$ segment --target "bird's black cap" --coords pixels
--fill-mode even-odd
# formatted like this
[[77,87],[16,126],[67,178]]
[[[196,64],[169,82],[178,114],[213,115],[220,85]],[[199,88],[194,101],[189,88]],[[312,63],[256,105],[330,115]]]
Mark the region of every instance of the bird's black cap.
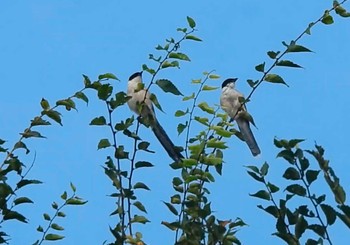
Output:
[[142,76],[142,73],[143,71],[139,72],[136,72],[129,77],[129,81],[133,79],[138,76]]
[[236,82],[238,79],[239,78],[229,78],[225,80],[222,84],[222,88],[226,86],[227,86],[227,84]]

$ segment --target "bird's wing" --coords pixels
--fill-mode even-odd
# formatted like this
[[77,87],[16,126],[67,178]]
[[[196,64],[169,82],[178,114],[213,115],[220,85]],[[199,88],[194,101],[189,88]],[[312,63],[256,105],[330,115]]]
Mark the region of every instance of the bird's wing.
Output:
[[159,141],[163,147],[167,152],[170,157],[176,162],[180,162],[182,161],[181,158],[184,158],[180,152],[178,151],[176,147],[171,140],[163,128],[159,123],[157,120],[156,120],[154,124],[151,125],[152,130]]
[[236,119],[237,124],[239,128],[243,138],[247,144],[253,156],[256,156],[260,154],[261,152],[253,134],[250,128],[249,121],[244,118],[238,117]]

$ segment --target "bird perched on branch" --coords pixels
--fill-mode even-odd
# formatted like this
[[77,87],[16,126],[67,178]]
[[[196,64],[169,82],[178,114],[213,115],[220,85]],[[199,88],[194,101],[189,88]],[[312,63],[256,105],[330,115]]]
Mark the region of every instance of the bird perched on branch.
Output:
[[173,143],[163,128],[159,123],[156,117],[153,105],[151,98],[150,93],[142,87],[142,72],[136,72],[130,76],[127,89],[127,95],[131,97],[127,102],[129,108],[143,119],[151,128],[153,132],[170,157],[176,162],[181,162],[182,155]]
[[240,92],[235,89],[235,83],[237,80],[237,78],[230,78],[225,80],[222,84],[222,91],[220,99],[220,103],[221,107],[231,118],[231,120],[235,120],[238,126],[243,138],[249,147],[251,152],[253,156],[259,155],[261,152],[252,132],[250,128],[250,123],[248,119],[250,115],[246,112],[246,108],[242,102],[244,100],[244,96]]

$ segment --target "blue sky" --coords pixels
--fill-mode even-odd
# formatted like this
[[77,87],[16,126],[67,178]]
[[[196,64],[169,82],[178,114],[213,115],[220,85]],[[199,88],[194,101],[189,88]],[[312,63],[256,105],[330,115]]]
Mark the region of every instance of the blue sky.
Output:
[[[8,147],[15,143],[32,118],[41,112],[40,101],[43,96],[53,104],[57,100],[73,94],[83,86],[81,73],[93,79],[106,72],[114,73],[122,82],[115,82],[117,90],[125,90],[127,78],[145,63],[150,64],[147,54],[155,52],[154,47],[169,37],[179,37],[175,28],[186,26],[186,16],[190,16],[196,20],[201,43],[187,42],[180,48],[193,60],[176,71],[163,71],[160,75],[169,77],[184,94],[190,94],[193,88],[190,84],[191,79],[200,78],[203,71],[215,70],[222,78],[210,85],[220,86],[223,79],[229,77],[239,77],[238,88],[247,95],[250,89],[244,81],[249,78],[258,79],[261,75],[254,70],[255,65],[269,60],[265,53],[270,50],[283,50],[282,41],[288,42],[299,35],[311,21],[316,20],[326,9],[331,7],[332,1],[305,1],[301,0],[269,1],[196,1],[175,3],[160,1],[34,1],[3,1],[0,6],[0,29],[3,35],[0,41],[1,59],[0,75],[1,81],[0,113],[1,138],[7,140]],[[275,69],[291,87],[265,83],[257,90],[248,106],[259,128],[253,130],[262,151],[260,158],[252,158],[245,144],[232,138],[225,156],[224,174],[210,187],[213,208],[217,217],[228,218],[241,217],[249,226],[242,229],[237,235],[243,244],[256,244],[262,240],[265,244],[283,244],[278,239],[270,235],[274,230],[274,220],[255,206],[259,204],[268,204],[247,196],[260,188],[246,173],[244,165],[261,164],[265,161],[269,162],[271,170],[271,180],[280,179],[286,164],[276,157],[277,150],[273,145],[273,138],[305,138],[304,148],[311,148],[315,141],[325,147],[327,156],[346,190],[350,183],[348,161],[349,116],[348,112],[350,80],[349,20],[335,16],[335,24],[328,26],[321,24],[312,29],[312,36],[305,36],[300,43],[315,52],[286,56],[306,69]],[[11,244],[27,244],[35,241],[40,236],[35,230],[39,224],[44,225],[41,213],[50,212],[51,201],[58,201],[63,190],[68,189],[70,180],[77,186],[78,194],[89,201],[84,207],[69,208],[65,211],[68,217],[60,222],[65,228],[65,240],[56,244],[101,244],[106,240],[111,241],[108,225],[114,226],[115,222],[108,214],[114,210],[114,200],[106,196],[114,190],[101,169],[108,151],[96,151],[98,139],[110,136],[107,129],[88,126],[92,118],[105,114],[104,105],[93,98],[94,94],[90,93],[91,101],[88,106],[78,101],[78,112],[63,112],[63,127],[55,125],[40,130],[48,139],[26,141],[32,153],[21,158],[28,165],[36,155],[35,165],[29,177],[41,180],[45,184],[22,190],[20,194],[29,196],[36,204],[19,208],[31,222],[18,226],[17,222],[7,222],[4,226],[5,231],[13,235]],[[149,185],[152,192],[140,192],[139,196],[148,210],[148,216],[152,222],[145,227],[139,227],[149,245],[172,244],[174,235],[159,223],[163,220],[169,220],[173,218],[163,204],[172,194],[171,179],[176,173],[165,162],[172,162],[148,130],[142,128],[142,133],[153,142],[152,146],[160,155],[147,157],[155,163],[155,167],[135,176]],[[177,138],[176,127],[178,121],[174,121],[172,115],[180,107],[179,98],[163,93],[154,86],[154,90],[167,114],[157,113],[160,121],[169,131],[169,135],[178,143],[183,142],[184,136]],[[332,229],[334,244],[341,244],[346,235],[346,230],[342,225]],[[214,97],[202,98],[210,103],[219,103],[219,90]],[[121,109],[120,115],[132,115],[126,107]],[[321,185],[318,190],[322,192],[328,188]],[[327,201],[334,202],[329,194]],[[19,228],[22,235],[16,234]]]

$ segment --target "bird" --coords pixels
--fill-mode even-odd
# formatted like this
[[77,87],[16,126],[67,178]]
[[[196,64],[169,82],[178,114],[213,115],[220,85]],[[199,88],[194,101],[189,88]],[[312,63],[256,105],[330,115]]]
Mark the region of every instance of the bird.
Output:
[[136,72],[129,77],[127,89],[127,96],[129,96],[127,103],[131,111],[135,112],[139,116],[149,125],[156,137],[159,141],[170,157],[176,162],[182,162],[182,158],[184,158],[169,137],[166,132],[160,124],[157,119],[155,113],[153,104],[150,97],[150,93],[146,89],[142,88],[142,71],[140,72]]
[[244,96],[240,92],[235,89],[235,84],[238,78],[227,78],[222,84],[222,92],[220,98],[220,104],[222,109],[227,113],[231,120],[235,120],[238,126],[244,140],[250,149],[253,156],[257,156],[261,153],[260,149],[257,143],[251,130],[249,121],[246,116],[243,115],[243,113],[246,109],[245,105],[241,103],[240,96],[243,100]]

